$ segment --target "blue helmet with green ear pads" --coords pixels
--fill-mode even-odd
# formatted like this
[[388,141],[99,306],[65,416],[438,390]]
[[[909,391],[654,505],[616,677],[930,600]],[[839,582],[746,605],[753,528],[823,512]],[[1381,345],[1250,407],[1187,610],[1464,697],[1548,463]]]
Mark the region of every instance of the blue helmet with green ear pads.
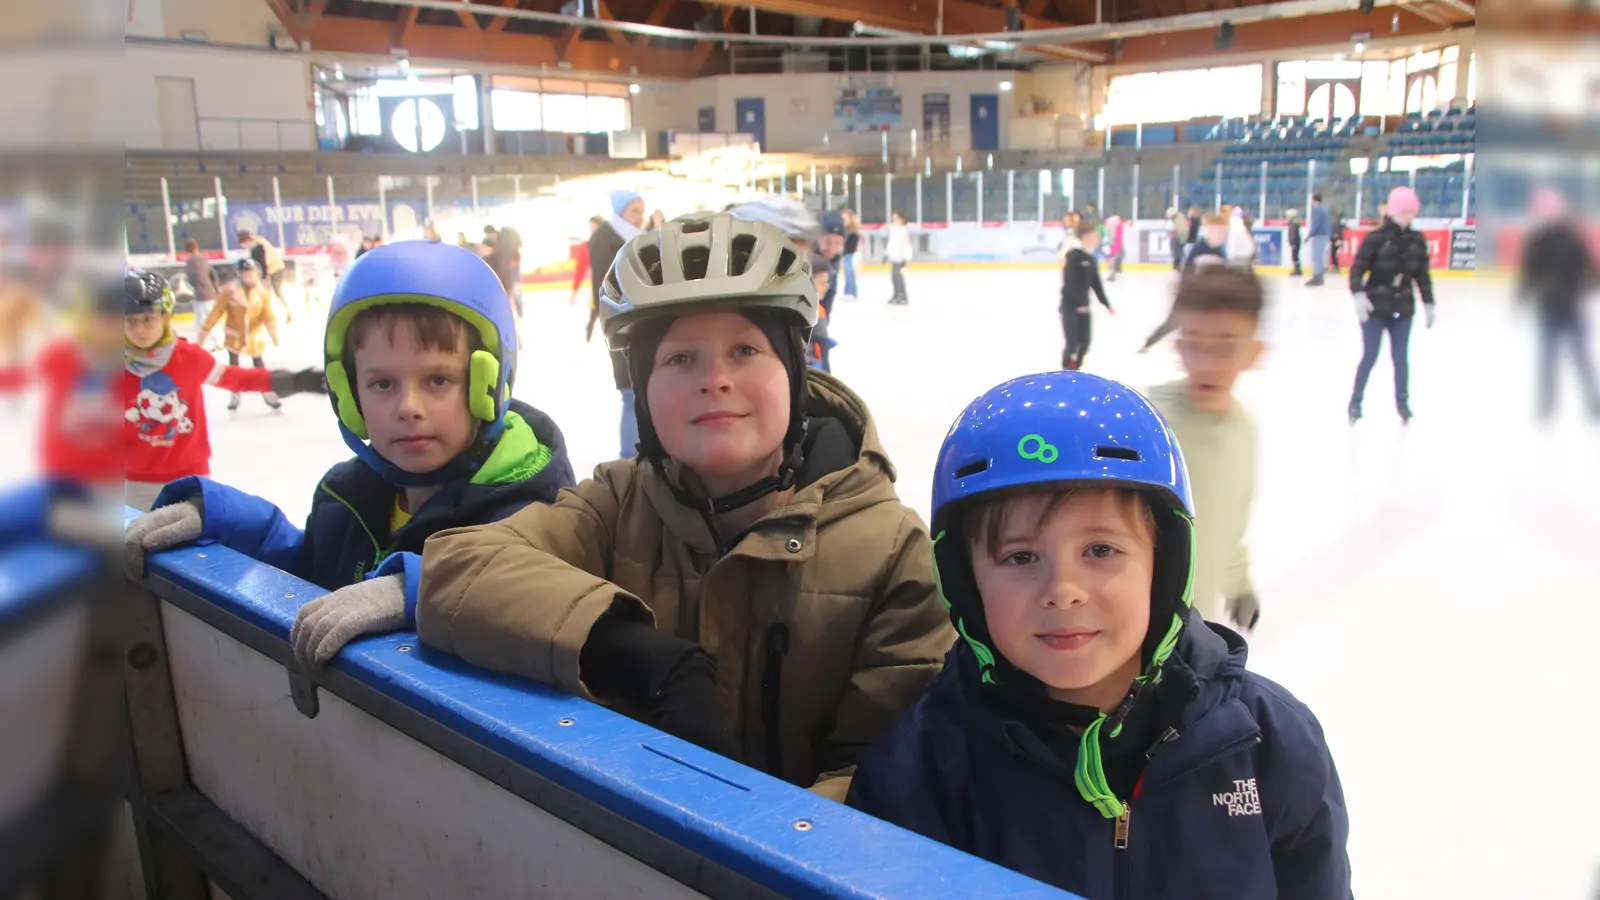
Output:
[[[415,487],[439,484],[476,470],[500,436],[510,401],[517,356],[517,338],[510,300],[495,271],[474,252],[454,245],[419,240],[384,245],[365,252],[343,275],[332,299],[324,340],[324,360],[330,398],[345,442],[364,461],[398,486]],[[355,390],[353,361],[343,358],[347,335],[353,319],[369,308],[394,304],[424,304],[444,309],[466,321],[477,332],[484,349],[474,352],[468,366],[468,407],[472,416],[483,423],[473,447],[445,466],[431,473],[409,473],[387,461],[367,444],[368,432]]]
[[[1111,792],[1100,762],[1100,735],[1115,739],[1127,714],[1147,687],[1158,683],[1189,619],[1193,584],[1193,502],[1185,463],[1175,435],[1153,405],[1127,385],[1084,372],[1054,371],[1014,379],[995,387],[970,403],[948,432],[935,463],[932,518],[936,585],[957,630],[976,661],[981,685],[1004,702],[1072,715],[1083,732],[1074,779],[1083,797],[1110,819],[1123,813],[1122,801]],[[1141,648],[1141,669],[1117,710],[1110,713],[1050,701],[1043,685],[996,652],[975,580],[965,519],[976,504],[1025,492],[1068,490],[1076,487],[1137,491],[1155,514],[1156,535],[1150,623]]]

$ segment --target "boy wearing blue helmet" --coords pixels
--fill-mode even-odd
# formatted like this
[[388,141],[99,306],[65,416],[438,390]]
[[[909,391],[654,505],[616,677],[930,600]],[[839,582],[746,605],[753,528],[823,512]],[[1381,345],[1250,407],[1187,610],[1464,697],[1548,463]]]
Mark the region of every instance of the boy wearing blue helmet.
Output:
[[1182,455],[1163,419],[1143,397],[1119,383],[1082,373],[1057,372],[1019,378],[995,388],[969,406],[942,444],[935,474],[933,528],[940,589],[960,636],[939,678],[920,701],[873,745],[858,768],[848,802],[868,813],[1088,898],[1349,898],[1348,820],[1332,759],[1315,716],[1282,688],[1245,670],[1245,641],[1223,626],[1207,624],[1188,607],[1192,580],[1192,503]]
[[407,603],[401,551],[420,552],[425,538],[444,529],[496,521],[534,502],[553,502],[559,490],[575,483],[561,432],[546,414],[510,398],[516,367],[517,338],[509,300],[494,271],[471,251],[437,242],[413,241],[373,248],[348,270],[334,296],[325,335],[326,377],[340,432],[357,457],[332,468],[318,484],[304,532],[270,502],[199,477],[169,483],[157,501],[157,510],[129,526],[130,553],[141,570],[143,552],[197,539],[211,539],[336,592],[303,607],[295,626],[296,653],[308,664],[322,665],[357,634],[403,628],[414,605],[414,571]]

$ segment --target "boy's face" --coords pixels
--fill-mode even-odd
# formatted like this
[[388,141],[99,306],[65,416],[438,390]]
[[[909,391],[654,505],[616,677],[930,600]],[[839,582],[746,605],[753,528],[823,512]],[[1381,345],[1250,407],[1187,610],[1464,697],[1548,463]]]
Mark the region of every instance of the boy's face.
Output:
[[408,472],[421,474],[439,469],[469,447],[476,436],[477,422],[468,412],[466,399],[469,353],[464,339],[452,350],[422,348],[414,324],[402,318],[394,323],[392,343],[388,327],[372,327],[353,353],[357,395],[373,449],[390,462]]
[[1224,224],[1213,224],[1211,225],[1205,225],[1202,230],[1203,235],[1208,244],[1214,247],[1220,247],[1226,242],[1228,231],[1228,225]]
[[1179,310],[1174,313],[1179,333],[1177,344],[1182,362],[1188,375],[1187,388],[1190,402],[1199,409],[1219,414],[1227,411],[1232,403],[1232,389],[1240,373],[1252,367],[1261,353],[1262,345],[1256,338],[1257,320],[1247,313],[1231,310],[1204,311],[1198,310]]
[[819,250],[831,260],[840,256],[843,252],[846,238],[842,235],[829,233],[823,235],[818,244]]
[[129,342],[142,349],[153,347],[162,338],[166,328],[166,315],[151,312],[124,316],[124,332]]
[[762,330],[740,313],[724,310],[688,314],[675,321],[657,349],[646,393],[652,423],[666,453],[694,471],[713,494],[730,493],[775,472],[790,419],[789,372]]
[[1098,231],[1092,231],[1081,237],[1081,244],[1083,249],[1091,253],[1099,248],[1101,244],[1101,237]]
[[991,548],[972,543],[973,567],[995,649],[1015,666],[1046,684],[1053,699],[1109,710],[1115,708],[1140,670],[1140,652],[1150,622],[1150,595],[1154,563],[1154,528],[1130,509],[1127,491],[1079,490],[1046,514],[1056,495],[1027,495],[1010,501],[1000,540]]
[[242,269],[239,272],[240,281],[247,289],[255,286],[260,283],[260,274],[256,269],[252,268]]

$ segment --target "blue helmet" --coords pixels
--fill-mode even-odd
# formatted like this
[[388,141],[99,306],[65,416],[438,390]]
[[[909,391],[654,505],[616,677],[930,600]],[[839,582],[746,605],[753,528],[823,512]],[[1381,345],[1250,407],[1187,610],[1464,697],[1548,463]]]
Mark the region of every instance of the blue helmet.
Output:
[[1109,818],[1122,814],[1122,804],[1108,788],[1100,763],[1099,738],[1102,729],[1113,739],[1146,686],[1160,681],[1162,668],[1176,647],[1190,611],[1193,555],[1192,503],[1186,469],[1177,441],[1163,418],[1145,398],[1123,384],[1083,372],[1055,371],[1013,379],[975,399],[950,428],[935,464],[932,515],[937,583],[953,622],[976,661],[981,685],[1007,702],[1029,708],[1070,706],[1049,700],[1042,684],[995,653],[976,584],[963,517],[975,502],[1035,489],[1088,487],[1141,491],[1157,516],[1155,568],[1151,588],[1151,623],[1142,650],[1142,670],[1117,710],[1109,716],[1084,706],[1067,710],[1084,731],[1076,781],[1083,796]]
[[[509,297],[495,272],[476,254],[462,247],[431,241],[407,241],[377,247],[363,254],[344,274],[333,296],[325,334],[324,357],[329,393],[346,444],[370,466],[401,487],[415,487],[439,484],[477,469],[500,437],[510,402],[517,357],[517,336]],[[353,362],[343,358],[350,324],[364,310],[388,304],[424,304],[444,309],[466,321],[476,332],[484,348],[473,353],[469,363],[468,406],[471,415],[483,423],[473,447],[433,473],[409,473],[389,462],[367,444],[368,433],[355,388]]]

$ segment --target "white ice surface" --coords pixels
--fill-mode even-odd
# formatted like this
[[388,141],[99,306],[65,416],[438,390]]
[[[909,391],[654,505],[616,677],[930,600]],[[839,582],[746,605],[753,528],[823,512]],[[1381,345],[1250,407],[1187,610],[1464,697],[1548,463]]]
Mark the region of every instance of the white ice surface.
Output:
[[[1336,283],[1310,290],[1283,276],[1268,276],[1273,288],[1265,359],[1240,382],[1239,394],[1259,420],[1261,469],[1250,540],[1264,620],[1251,640],[1251,667],[1288,687],[1319,715],[1340,770],[1351,818],[1350,850],[1359,898],[1593,898],[1600,866],[1600,691],[1584,681],[1600,626],[1600,430],[1585,424],[1570,380],[1562,416],[1546,429],[1532,424],[1533,336],[1502,282],[1439,280],[1439,326],[1413,333],[1411,398],[1417,419],[1404,429],[1393,414],[1387,349],[1372,376],[1364,421],[1352,429],[1343,417],[1360,341],[1347,293]],[[888,273],[863,273],[861,301],[839,300],[832,323],[835,371],[867,400],[898,472],[902,498],[927,515],[933,458],[951,420],[971,398],[1002,380],[1059,364],[1058,274],[1047,271],[912,269],[907,273],[912,304],[888,307]],[[555,416],[580,477],[616,452],[619,404],[602,344],[581,341],[586,310],[549,291],[530,292],[516,396]],[[214,477],[276,501],[296,521],[308,511],[313,485],[329,466],[348,456],[325,400],[297,396],[274,414],[253,396],[230,415],[224,391],[207,395],[214,447]],[[1170,346],[1139,357],[1132,353],[1169,308],[1171,276],[1139,271],[1108,287],[1117,316],[1097,308],[1087,369],[1143,387],[1179,375]],[[319,363],[315,317],[306,314],[267,361],[275,366]]]

